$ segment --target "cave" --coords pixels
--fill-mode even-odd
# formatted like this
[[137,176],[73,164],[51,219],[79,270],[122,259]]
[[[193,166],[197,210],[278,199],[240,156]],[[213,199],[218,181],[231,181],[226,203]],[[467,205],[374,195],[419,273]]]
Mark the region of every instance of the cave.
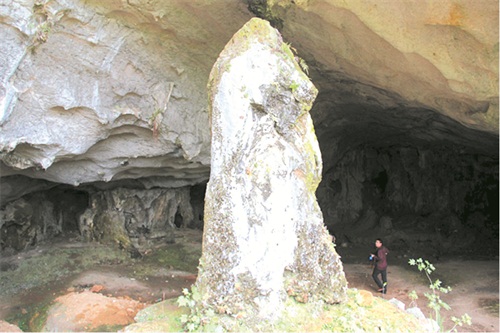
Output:
[[[376,234],[385,237],[396,250],[412,251],[419,247],[435,253],[430,255],[437,258],[445,254],[452,256],[463,252],[486,257],[496,257],[498,249],[498,136],[468,128],[431,110],[400,106],[391,108],[383,108],[375,100],[354,94],[351,89],[339,91],[339,85],[334,84],[332,88],[327,86],[318,97],[312,113],[324,160],[323,180],[317,193],[326,224],[339,242],[368,242]],[[334,94],[344,96],[341,102],[331,98]],[[390,92],[377,92],[389,96]]]
[[[109,246],[144,264],[164,247],[174,248],[191,236],[198,241],[204,225],[204,197],[210,173],[210,131],[206,89],[210,69],[227,41],[251,16],[263,17],[276,27],[319,92],[310,112],[322,154],[322,180],[316,192],[326,228],[334,237],[336,247],[348,263],[361,261],[377,236],[383,238],[399,261],[415,255],[439,262],[453,259],[490,261],[498,274],[499,219],[498,44],[498,2],[485,0],[482,5],[429,2],[422,12],[411,3],[362,4],[331,1],[216,1],[212,3],[138,0],[124,4],[74,0],[65,2],[47,1],[46,6],[19,4],[0,14],[0,30],[8,37],[0,42],[7,51],[0,53],[5,69],[0,71],[0,258],[0,272],[13,272],[20,264],[14,259],[45,251],[47,246],[66,248]],[[119,255],[99,261],[109,265],[127,260]],[[192,263],[190,255],[183,254],[179,262]]]

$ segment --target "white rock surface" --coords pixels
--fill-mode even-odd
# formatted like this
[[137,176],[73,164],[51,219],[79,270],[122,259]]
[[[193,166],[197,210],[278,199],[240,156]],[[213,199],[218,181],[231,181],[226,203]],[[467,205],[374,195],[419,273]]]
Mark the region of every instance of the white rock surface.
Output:
[[211,73],[209,87],[212,117],[212,167],[205,200],[204,246],[199,277],[197,283],[203,298],[208,306],[223,307],[227,313],[245,312],[250,316],[253,310],[261,319],[278,317],[287,294],[305,302],[315,297],[331,303],[341,301],[345,296],[346,282],[339,256],[335,252],[331,238],[324,227],[322,215],[316,200],[315,191],[321,178],[322,160],[309,111],[316,95],[317,90],[300,68],[288,46],[284,44],[278,32],[265,21],[253,18],[233,36],[219,57]]
[[[203,22],[208,25],[220,21],[220,3],[212,5],[213,12],[203,12],[204,1],[176,2],[143,1],[104,3],[96,1],[52,0],[40,5],[28,0],[10,0],[0,5],[0,32],[2,36],[0,56],[0,157],[2,161],[2,176],[18,174],[74,185],[92,182],[155,177],[162,177],[171,188],[196,183],[208,179],[210,145],[205,88],[208,71],[214,60],[202,53],[217,54],[235,29],[249,17],[249,13],[238,11],[242,4],[223,3],[227,9],[236,12],[232,19],[225,19],[228,31],[221,32],[209,46],[205,46],[205,25],[196,24],[196,15],[203,16]],[[178,32],[179,26],[187,28]]]

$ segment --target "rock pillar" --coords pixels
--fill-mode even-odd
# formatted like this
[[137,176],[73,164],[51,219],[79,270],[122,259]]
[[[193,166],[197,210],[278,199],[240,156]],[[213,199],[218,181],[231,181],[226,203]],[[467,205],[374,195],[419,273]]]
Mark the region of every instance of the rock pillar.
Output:
[[316,200],[315,192],[321,177],[322,160],[309,111],[318,92],[303,72],[289,46],[283,42],[279,33],[264,20],[253,18],[234,35],[220,55],[211,72],[208,87],[209,91],[212,132],[211,173],[205,199],[205,221],[202,256],[196,286],[201,296],[202,306],[213,308],[216,312],[262,319],[272,319],[278,317],[288,295],[300,301],[321,300],[331,303],[341,302],[345,298],[346,282],[341,262],[323,222],[322,214]]

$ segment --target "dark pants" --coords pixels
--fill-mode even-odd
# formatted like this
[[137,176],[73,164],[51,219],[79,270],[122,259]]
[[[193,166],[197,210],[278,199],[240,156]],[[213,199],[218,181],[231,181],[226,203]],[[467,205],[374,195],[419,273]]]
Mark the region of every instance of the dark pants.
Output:
[[[382,288],[383,290],[382,292],[385,294],[387,290],[387,273],[386,269],[382,270],[379,270],[376,266],[373,271],[373,272],[372,276],[375,282],[381,290]],[[382,278],[382,282],[379,280],[378,275],[380,274]]]

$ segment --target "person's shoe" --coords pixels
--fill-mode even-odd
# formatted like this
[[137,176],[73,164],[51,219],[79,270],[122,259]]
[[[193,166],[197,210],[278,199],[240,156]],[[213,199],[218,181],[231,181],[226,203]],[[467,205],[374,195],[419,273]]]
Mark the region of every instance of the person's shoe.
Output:
[[383,290],[385,289],[382,288],[378,289],[378,292],[383,292]]

